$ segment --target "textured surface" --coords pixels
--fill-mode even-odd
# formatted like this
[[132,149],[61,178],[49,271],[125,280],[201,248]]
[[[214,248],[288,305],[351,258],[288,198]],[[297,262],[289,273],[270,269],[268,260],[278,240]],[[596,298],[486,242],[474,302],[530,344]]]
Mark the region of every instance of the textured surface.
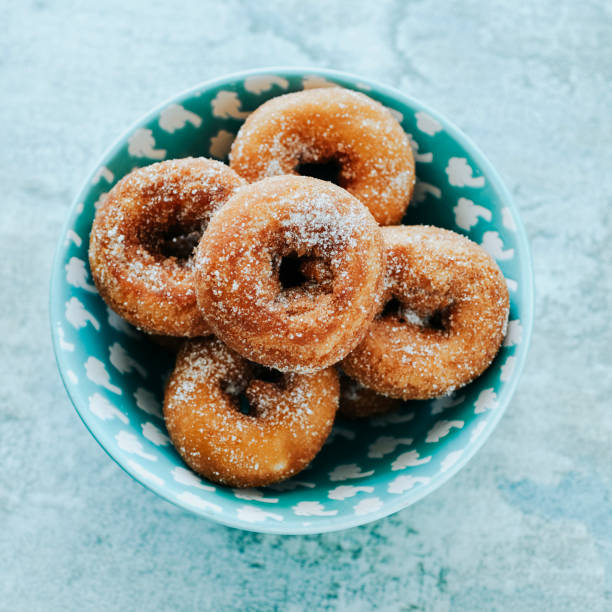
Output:
[[[203,609],[220,606],[265,609],[279,603],[298,611],[302,606],[440,610],[509,609],[606,610],[612,597],[611,355],[612,259],[610,212],[612,188],[608,165],[612,152],[610,7],[604,2],[542,2],[529,6],[506,2],[453,2],[443,5],[428,1],[416,3],[327,3],[277,2],[258,10],[255,3],[184,4],[184,15],[167,5],[118,3],[78,10],[70,4],[25,3],[0,9],[1,159],[0,297],[0,360],[5,366],[0,402],[0,609]],[[158,101],[191,84],[226,72],[280,62],[345,68],[387,82],[423,100],[454,119],[483,148],[514,194],[532,241],[538,291],[535,334],[525,374],[507,414],[483,450],[458,476],[419,504],[380,522],[341,533],[304,537],[265,536],[232,530],[189,516],[141,488],[111,463],[80,423],[59,382],[50,348],[46,305],[51,256],[72,196],[97,156],[126,125]]]

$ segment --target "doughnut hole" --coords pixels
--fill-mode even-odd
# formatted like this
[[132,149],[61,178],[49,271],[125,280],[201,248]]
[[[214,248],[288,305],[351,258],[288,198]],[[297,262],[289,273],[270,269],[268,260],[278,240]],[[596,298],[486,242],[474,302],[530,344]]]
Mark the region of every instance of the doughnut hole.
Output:
[[393,296],[385,304],[381,313],[380,317],[384,319],[394,319],[401,323],[413,325],[426,330],[439,333],[443,335],[449,333],[450,329],[450,321],[452,309],[452,305],[445,305],[432,309],[426,310],[414,308],[411,304],[401,301],[397,296]]
[[228,380],[222,379],[219,384],[221,390],[230,400],[236,410],[245,415],[255,418],[258,416],[258,400],[262,384],[264,388],[270,386],[275,387],[279,392],[287,388],[287,380],[285,375],[277,370],[253,363],[247,368],[247,373],[245,377],[232,380]]
[[316,301],[332,299],[334,274],[328,258],[318,256],[316,253],[301,255],[295,250],[281,249],[280,253],[272,256],[272,272],[278,288],[276,300],[285,306],[289,315],[299,315],[310,310]]
[[203,225],[201,221],[170,219],[165,224],[147,224],[142,227],[139,238],[141,243],[154,258],[159,259],[173,258],[180,265],[184,265],[191,259],[203,233]]
[[253,378],[260,381],[275,384],[281,387],[285,386],[285,375],[280,371],[257,364],[253,364]]
[[295,172],[300,175],[315,178],[333,183],[343,187],[342,173],[343,165],[338,157],[331,157],[331,158],[318,160],[309,162],[301,162],[295,167]]
[[297,252],[292,251],[278,259],[275,265],[281,290],[285,292],[292,289],[300,289],[305,292],[318,293],[332,293],[333,273],[329,264],[324,258],[313,256],[299,256]]
[[300,258],[295,252],[281,258],[278,267],[278,272],[279,282],[283,290],[285,290],[304,286],[309,280],[307,276],[303,272],[301,268],[304,258]]
[[165,257],[173,257],[177,259],[179,263],[183,263],[192,256],[201,238],[203,232],[200,225],[186,226],[188,227],[175,226],[164,232],[160,240],[159,247],[161,254]]

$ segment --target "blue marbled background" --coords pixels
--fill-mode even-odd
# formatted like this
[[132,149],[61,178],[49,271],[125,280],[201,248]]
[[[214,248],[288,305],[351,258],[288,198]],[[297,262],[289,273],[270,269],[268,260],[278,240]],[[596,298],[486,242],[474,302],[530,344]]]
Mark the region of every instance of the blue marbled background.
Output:
[[[612,605],[612,245],[612,4],[600,1],[479,2],[236,2],[144,3],[3,2],[0,6],[0,279],[0,364],[0,610],[267,609],[435,610],[608,610]],[[48,280],[53,250],[73,195],[103,149],[137,117],[162,100],[187,86],[231,71],[279,63],[328,67],[356,72],[398,87],[454,119],[482,148],[506,180],[523,215],[532,244],[538,294],[534,340],[524,377],[504,419],[482,451],[457,477],[422,502],[390,518],[345,532],[303,537],[265,536],[233,530],[187,515],[138,486],[115,466],[82,427],[63,390],[52,357],[47,318]]]

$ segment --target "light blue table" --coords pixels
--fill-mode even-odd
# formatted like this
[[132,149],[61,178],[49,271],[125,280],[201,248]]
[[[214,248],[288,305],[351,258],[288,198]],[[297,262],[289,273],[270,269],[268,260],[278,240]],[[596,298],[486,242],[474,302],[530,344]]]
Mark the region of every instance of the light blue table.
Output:
[[[41,1],[2,4],[0,10],[0,269],[2,281],[0,303],[0,610],[274,609],[429,610],[610,610],[612,603],[612,5],[604,0],[589,2],[433,2],[185,2],[181,3],[117,2],[86,6]],[[263,536],[228,529],[181,512],[135,484],[108,459],[78,420],[60,384],[51,352],[47,319],[48,278],[53,250],[71,199],[98,155],[132,120],[168,96],[199,81],[236,70],[278,63],[332,67],[362,74],[396,86],[452,117],[485,151],[506,180],[522,212],[532,242],[537,278],[537,322],[531,354],[518,392],[499,428],[471,464],[448,484],[417,505],[378,523],[344,532],[310,537]]]

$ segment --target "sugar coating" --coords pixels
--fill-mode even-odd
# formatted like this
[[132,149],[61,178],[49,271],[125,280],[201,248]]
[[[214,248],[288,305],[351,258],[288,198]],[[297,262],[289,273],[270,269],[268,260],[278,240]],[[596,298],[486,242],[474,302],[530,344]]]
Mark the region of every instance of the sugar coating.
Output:
[[[187,341],[179,353],[165,393],[164,416],[171,439],[186,463],[195,471],[213,481],[237,487],[260,486],[288,478],[305,468],[321,448],[330,432],[338,405],[339,387],[337,372],[332,367],[314,374],[278,373],[278,382],[267,382],[258,378],[257,367],[214,338]],[[253,413],[243,414],[238,408],[238,397],[242,392],[246,395]]]
[[187,257],[184,261],[162,255],[159,244],[165,232],[175,227],[185,227],[200,233],[205,229],[212,215],[244,182],[237,174],[220,162],[203,158],[187,158],[161,162],[133,171],[116,184],[98,210],[92,227],[89,254],[92,276],[101,295],[111,308],[134,325],[150,333],[177,336],[197,336],[211,333],[198,309],[193,286],[193,257]]
[[361,200],[380,224],[385,225],[400,222],[411,199],[415,181],[415,169],[413,153],[408,137],[389,110],[364,94],[337,87],[286,94],[273,98],[256,109],[243,124],[232,146],[229,165],[250,182],[277,175],[297,174],[298,165],[335,160],[341,166],[337,183]]
[[[342,370],[365,386],[390,397],[406,399],[425,399],[445,395],[475,379],[486,369],[497,353],[506,332],[509,308],[508,290],[503,276],[494,260],[478,245],[461,235],[439,228],[427,226],[395,226],[382,228],[386,254],[385,288],[379,314],[360,345],[342,362]],[[400,307],[397,312],[383,314],[382,307],[392,299],[399,301]],[[442,327],[432,326],[431,320],[438,312]]]
[[[383,285],[383,245],[380,230],[368,210],[346,191],[330,183],[307,177],[286,176],[268,178],[243,188],[233,196],[211,221],[196,253],[196,290],[198,303],[214,333],[232,348],[247,358],[282,371],[310,372],[327,367],[343,358],[363,337],[375,314]],[[284,288],[278,278],[282,258],[289,255],[303,258],[303,273],[311,280],[300,287]]]

